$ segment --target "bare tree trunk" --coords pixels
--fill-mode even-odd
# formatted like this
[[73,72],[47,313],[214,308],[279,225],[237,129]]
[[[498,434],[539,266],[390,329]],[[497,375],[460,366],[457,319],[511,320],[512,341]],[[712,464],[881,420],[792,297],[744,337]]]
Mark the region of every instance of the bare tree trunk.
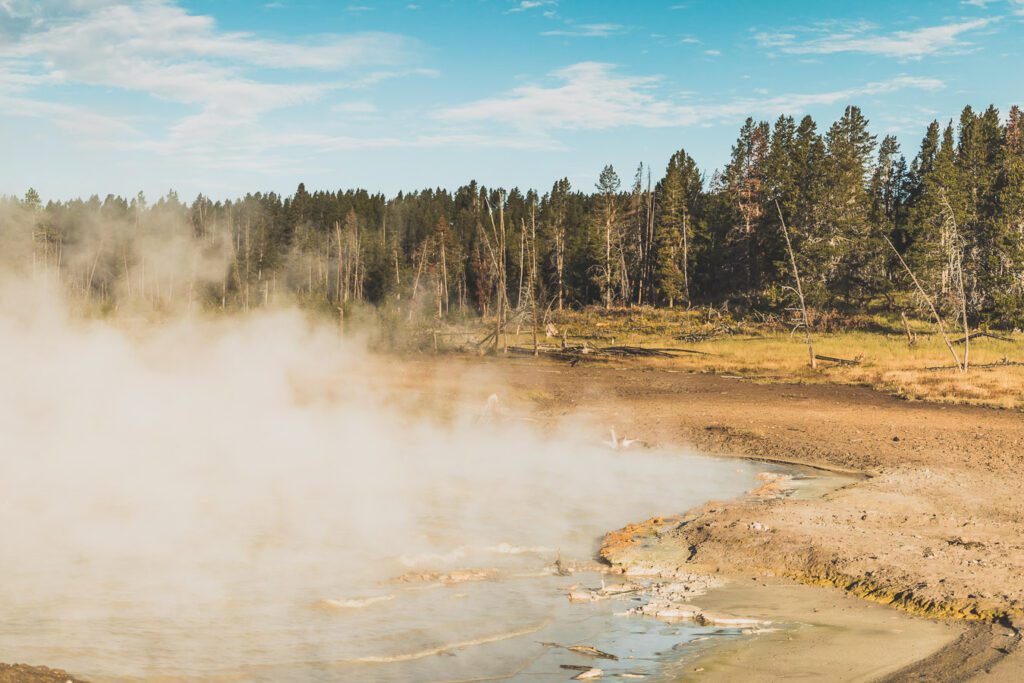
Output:
[[682,263],[683,285],[683,293],[688,306],[690,303],[690,299],[688,273],[688,248],[689,244],[688,237],[689,224],[688,217],[688,212],[684,216],[682,230]]
[[531,263],[529,281],[529,289],[531,309],[533,340],[533,355],[537,356],[539,352],[538,347],[538,317],[537,313],[538,293],[538,279],[537,251],[536,234],[535,205],[531,204],[530,257]]
[[410,302],[409,319],[412,320],[412,317],[415,310],[414,305],[415,300],[418,289],[419,283],[426,258],[426,254],[428,249],[429,236],[424,242],[420,250],[420,257],[413,283]]
[[342,286],[343,263],[342,248],[342,238],[340,222],[336,220],[335,225],[335,229],[337,256],[336,291],[336,301],[340,303],[343,297]]
[[915,338],[910,328],[909,322],[904,312],[902,310],[900,313],[901,317],[908,340],[908,345],[913,345],[915,342]]
[[816,370],[816,361],[810,329],[810,325],[795,256],[784,219],[777,199],[775,202],[779,216],[793,271],[795,282],[795,290],[797,294],[801,308],[806,339],[809,353],[810,367]]
[[970,339],[970,330],[967,311],[967,299],[965,291],[963,269],[962,261],[958,261],[958,266],[957,270],[959,291],[962,307],[962,321],[964,332],[964,344],[963,371],[967,372],[969,365]]
[[[497,351],[499,346],[503,328],[502,320],[506,306],[507,293],[505,253],[506,241],[506,234],[504,218],[504,197],[502,194],[499,198],[499,224],[495,223],[493,209],[488,200],[485,199],[489,221],[491,226],[491,234],[490,238],[479,224],[478,225],[488,251],[495,275],[496,285],[495,297],[496,305],[495,315],[494,350]],[[503,349],[507,352],[507,340]]]
[[444,313],[448,314],[450,310],[449,305],[449,297],[448,278],[446,256],[445,236],[442,232],[440,243],[440,253],[441,273],[442,293],[444,305]]
[[970,331],[968,317],[968,301],[966,293],[964,278],[964,250],[954,212],[944,192],[941,197],[944,209],[947,215],[943,227],[943,238],[948,244],[946,263],[951,275],[955,274],[962,314],[962,322],[964,333],[964,354],[962,366],[962,371],[967,372],[969,365],[970,339]]
[[611,241],[611,217],[606,217],[605,228],[606,245],[605,264],[605,309],[611,309]]
[[[505,198],[503,194],[500,196],[499,215],[500,236],[498,252],[499,258],[499,281],[500,287],[498,299],[498,324],[497,328],[498,332],[498,337],[503,328],[503,318],[506,314],[507,302],[507,275],[506,252],[506,230],[504,218],[504,204]],[[502,342],[502,350],[507,353],[507,337],[503,337]],[[496,337],[496,347],[498,342]]]
[[909,276],[919,292],[926,302],[936,322],[941,335],[955,362],[956,366],[959,371],[963,372],[964,368],[947,334],[941,317],[938,313],[931,299],[927,294],[914,274],[902,256],[888,238],[883,235],[883,238],[890,247]]
[[560,226],[557,231],[555,236],[556,244],[556,263],[558,295],[558,310],[563,311],[564,293],[564,271],[565,241],[564,228]]

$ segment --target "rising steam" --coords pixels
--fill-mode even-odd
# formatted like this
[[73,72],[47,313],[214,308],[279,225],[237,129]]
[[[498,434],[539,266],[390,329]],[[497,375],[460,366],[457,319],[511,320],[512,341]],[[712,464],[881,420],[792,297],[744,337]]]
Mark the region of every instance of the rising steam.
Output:
[[[480,371],[446,370],[443,391],[430,391],[432,365],[379,358],[292,310],[221,318],[181,317],[156,325],[72,317],[51,281],[11,276],[0,283],[0,440],[0,600],[6,623],[0,636],[0,661],[30,661],[74,669],[86,677],[199,676],[313,662],[370,661],[392,652],[430,650],[446,640],[487,642],[494,630],[516,633],[548,618],[527,599],[504,601],[505,614],[481,613],[483,632],[460,621],[444,626],[448,607],[423,606],[387,580],[410,571],[441,571],[478,566],[541,571],[559,551],[588,560],[599,532],[652,514],[679,511],[703,497],[726,495],[738,488],[730,467],[697,466],[686,459],[616,453],[601,444],[605,426],[571,435],[541,435],[522,420],[497,418],[485,407],[488,394],[504,391]],[[392,611],[384,621],[349,616],[359,606]],[[484,597],[459,609],[480,609]]]

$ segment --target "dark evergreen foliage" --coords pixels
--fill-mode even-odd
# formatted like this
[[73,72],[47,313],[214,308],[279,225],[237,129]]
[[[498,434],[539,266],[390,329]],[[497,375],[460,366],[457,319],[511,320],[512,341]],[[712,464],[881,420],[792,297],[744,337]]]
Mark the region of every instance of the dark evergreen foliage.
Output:
[[[42,204],[36,191],[1,201],[0,224],[8,256],[20,254],[22,267],[55,269],[79,291],[112,305],[148,287],[154,298],[184,296],[206,307],[253,308],[283,294],[307,304],[333,310],[358,302],[436,316],[492,314],[499,282],[504,281],[509,309],[524,309],[531,301],[532,255],[537,253],[536,299],[543,310],[601,304],[673,306],[726,302],[759,309],[783,308],[790,274],[776,201],[788,225],[810,305],[852,312],[910,289],[885,240],[892,242],[949,315],[962,305],[952,274],[962,272],[971,321],[1016,326],[1024,320],[1024,115],[1015,106],[1004,120],[993,106],[979,113],[967,106],[957,122],[932,122],[909,165],[893,135],[877,140],[860,109],[851,105],[822,135],[811,117],[744,122],[723,172],[706,179],[685,149],[674,153],[660,179],[642,164],[627,188],[611,166],[604,167],[592,194],[573,189],[565,178],[543,193],[482,187],[473,182],[453,190],[428,189],[387,197],[362,190],[310,191],[301,183],[290,197],[261,192],[222,202],[201,195],[187,206],[172,191],[151,204],[141,193],[132,199],[111,196]],[[187,244],[189,278],[175,278],[141,246]],[[209,263],[222,265],[219,272],[199,274]]]

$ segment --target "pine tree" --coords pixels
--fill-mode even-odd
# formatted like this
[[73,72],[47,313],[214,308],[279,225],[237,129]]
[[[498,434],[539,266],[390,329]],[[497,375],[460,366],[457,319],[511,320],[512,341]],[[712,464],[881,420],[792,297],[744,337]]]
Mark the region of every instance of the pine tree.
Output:
[[761,221],[764,215],[766,199],[766,162],[770,134],[767,122],[755,123],[752,118],[747,118],[741,130],[739,136],[732,150],[732,157],[724,173],[725,190],[735,213],[735,230],[739,237],[734,241],[740,246],[738,262],[743,264],[747,294],[756,294],[760,287],[760,255]]
[[694,230],[696,202],[702,190],[702,179],[695,161],[683,150],[679,150],[670,158],[665,175],[658,187],[659,198],[655,237],[656,288],[660,299],[671,307],[678,301],[690,302],[690,260],[693,254],[692,237]]
[[567,254],[567,225],[569,196],[571,191],[571,185],[566,177],[554,183],[550,192],[541,202],[541,219],[542,233],[548,246],[547,259],[553,268],[556,294],[557,310],[562,311],[565,303],[566,287],[565,271]]
[[906,202],[907,180],[906,160],[900,153],[900,147],[894,135],[887,135],[879,146],[878,157],[869,187],[869,193],[871,202],[870,213],[870,222],[891,240],[895,240],[903,222]]
[[42,207],[41,199],[39,194],[35,189],[30,187],[26,192],[22,201],[22,206],[33,212],[41,209]]
[[960,185],[956,163],[956,144],[951,122],[943,131],[941,140],[928,171],[919,176],[920,188],[910,211],[909,220],[910,246],[907,252],[907,260],[923,284],[932,291],[947,296],[951,293],[952,282],[949,264],[949,251],[953,244],[949,232],[951,218],[953,223],[962,224],[964,217],[963,203],[958,192]]
[[[787,228],[792,227],[788,224],[795,219],[802,194],[799,177],[804,156],[798,145],[798,126],[792,117],[780,116],[773,126],[766,163],[767,197],[769,205],[764,217],[764,233],[760,241],[763,259],[766,265],[763,274],[764,286],[791,282],[792,275],[779,214],[787,218]],[[771,271],[767,267],[768,263],[772,266]],[[779,209],[774,209],[777,201]]]
[[611,308],[613,300],[613,280],[616,267],[613,260],[613,247],[618,229],[619,213],[619,201],[618,194],[621,186],[621,182],[612,165],[606,165],[601,173],[596,188],[598,192],[599,209],[598,214],[599,228],[602,233],[604,250],[604,259],[602,276],[605,308]]
[[842,117],[831,126],[825,136],[826,153],[823,171],[825,192],[822,210],[827,250],[823,250],[824,264],[823,280],[830,297],[865,300],[875,294],[884,268],[884,252],[880,245],[880,237],[870,231],[869,214],[870,203],[866,185],[872,170],[871,162],[875,146],[875,136],[868,131],[868,122],[858,107],[847,106]]
[[992,106],[980,115],[975,115],[970,107],[966,107],[961,115],[956,156],[958,186],[957,193],[962,203],[963,215],[960,233],[963,242],[966,282],[971,316],[976,318],[982,309],[991,309],[995,293],[1002,285],[999,281],[999,267],[1001,242],[996,214],[996,199],[995,188],[1003,137],[998,111]]
[[993,230],[995,237],[995,256],[986,264],[986,268],[992,275],[996,289],[993,293],[993,314],[996,320],[1018,326],[1024,326],[1024,114],[1019,107],[1015,106],[1010,110],[999,155],[993,192],[994,204]]

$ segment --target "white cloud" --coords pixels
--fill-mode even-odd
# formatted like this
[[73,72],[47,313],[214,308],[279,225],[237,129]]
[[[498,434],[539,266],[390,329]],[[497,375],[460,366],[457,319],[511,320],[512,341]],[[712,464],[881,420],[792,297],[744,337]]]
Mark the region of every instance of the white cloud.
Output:
[[680,102],[657,94],[660,76],[630,76],[617,73],[613,64],[584,62],[556,71],[551,75],[561,83],[553,86],[528,85],[515,88],[507,94],[441,110],[435,116],[438,120],[455,124],[495,125],[535,136],[544,136],[560,130],[600,130],[631,126],[652,128],[689,126],[716,122],[751,115],[803,114],[808,108],[847,102],[857,97],[879,95],[907,89],[932,90],[943,88],[943,83],[937,79],[903,76],[850,88],[816,93],[781,94],[773,97],[739,98],[720,103],[698,103]]
[[593,23],[591,24],[584,24],[564,29],[544,31],[541,35],[548,36],[583,37],[607,37],[618,34],[623,32],[625,27],[621,25],[612,23]]
[[[824,54],[851,53],[872,54],[903,59],[917,59],[930,55],[964,49],[970,45],[960,37],[964,34],[985,28],[998,19],[982,18],[884,34],[873,32],[871,24],[861,23],[838,27],[830,25],[807,31],[764,32],[756,34],[755,38],[761,47],[772,48],[790,54]],[[810,33],[803,40],[798,33]]]
[[271,40],[247,33],[220,30],[211,16],[192,14],[167,0],[126,4],[88,0],[62,2],[24,3],[19,0],[0,0],[0,22],[5,15],[20,22],[12,39],[0,43],[0,95],[18,99],[20,114],[68,119],[47,103],[49,90],[39,86],[82,85],[139,93],[195,109],[167,127],[163,141],[149,141],[149,146],[167,148],[220,138],[226,130],[257,124],[265,112],[315,101],[332,91],[367,85],[394,76],[426,71],[407,68],[416,46],[401,35],[373,33],[319,36],[316,40]]
[[961,0],[961,4],[975,7],[986,8],[992,5],[997,5],[1001,4],[1005,1],[1015,15],[1024,15],[1024,0]]
[[522,0],[514,7],[507,11],[511,13],[521,12],[556,4],[555,0]]
[[107,139],[111,138],[130,139],[139,135],[139,131],[121,119],[94,112],[82,107],[60,103],[48,102],[13,96],[0,95],[0,107],[6,115],[49,119],[62,128],[84,136],[88,139],[95,138]]
[[666,113],[667,105],[657,100],[650,89],[660,77],[618,75],[610,63],[582,62],[557,71],[551,74],[563,84],[552,87],[529,85],[516,88],[504,96],[480,100],[468,104],[444,109],[436,115],[439,120],[450,122],[477,122],[488,121],[530,130],[565,129],[599,129],[630,125],[649,126],[656,125]]
[[440,132],[427,134],[413,135],[407,137],[393,136],[368,137],[314,133],[295,133],[282,135],[274,144],[286,147],[301,147],[311,149],[321,153],[362,149],[462,147],[479,148],[531,149],[542,147],[549,150],[560,146],[547,139],[475,133]]

